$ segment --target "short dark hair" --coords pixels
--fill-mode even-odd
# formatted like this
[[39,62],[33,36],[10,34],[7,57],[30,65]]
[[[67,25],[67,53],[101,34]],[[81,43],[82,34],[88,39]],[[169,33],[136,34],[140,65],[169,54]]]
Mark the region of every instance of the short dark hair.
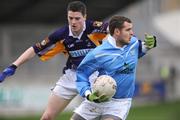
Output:
[[67,12],[70,11],[77,12],[81,12],[84,17],[86,14],[86,10],[87,12],[86,6],[83,2],[79,1],[74,1],[69,3],[67,8]]
[[113,35],[114,33],[115,28],[116,28],[120,29],[124,27],[124,25],[123,27],[124,22],[132,23],[130,19],[126,17],[122,16],[116,16],[118,15],[111,17],[109,24],[109,27],[110,35]]

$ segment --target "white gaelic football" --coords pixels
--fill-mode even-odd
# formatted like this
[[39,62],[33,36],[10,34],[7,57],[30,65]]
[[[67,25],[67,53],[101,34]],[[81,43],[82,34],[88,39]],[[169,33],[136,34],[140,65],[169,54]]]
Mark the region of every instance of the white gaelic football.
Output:
[[117,85],[115,80],[110,76],[106,75],[102,75],[98,77],[97,78],[94,82],[93,86],[92,87],[92,92],[98,91],[98,96],[105,95],[109,98],[113,98],[111,97],[115,95],[113,94],[115,94]]

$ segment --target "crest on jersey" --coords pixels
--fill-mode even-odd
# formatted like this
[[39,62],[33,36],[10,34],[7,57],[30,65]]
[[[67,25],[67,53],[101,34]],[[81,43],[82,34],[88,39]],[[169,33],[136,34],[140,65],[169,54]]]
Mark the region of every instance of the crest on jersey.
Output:
[[102,26],[103,22],[98,21],[94,21],[93,24],[94,27],[98,27]]
[[44,46],[48,44],[49,42],[49,40],[47,39],[43,39],[45,40],[41,41],[41,46]]
[[134,49],[130,51],[130,55],[133,56],[135,55],[135,50]]

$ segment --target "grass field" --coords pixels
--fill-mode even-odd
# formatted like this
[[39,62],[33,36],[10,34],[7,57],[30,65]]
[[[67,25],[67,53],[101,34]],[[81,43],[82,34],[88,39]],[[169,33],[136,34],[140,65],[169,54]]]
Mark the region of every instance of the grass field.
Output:
[[[139,107],[134,107],[131,109],[129,114],[127,120],[180,120],[180,101],[176,102],[170,103],[163,103],[155,105],[151,105]],[[28,117],[11,118],[4,118],[0,117],[0,120],[39,120],[40,116],[36,116],[32,117],[26,116]],[[73,113],[62,113],[61,116],[60,114],[56,120],[69,120],[69,119],[72,114]]]

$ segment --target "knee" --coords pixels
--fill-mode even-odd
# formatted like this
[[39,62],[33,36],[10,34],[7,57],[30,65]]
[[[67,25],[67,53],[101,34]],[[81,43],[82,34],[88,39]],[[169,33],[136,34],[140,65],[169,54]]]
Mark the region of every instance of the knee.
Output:
[[53,116],[50,114],[44,113],[46,114],[43,114],[40,120],[53,120]]

